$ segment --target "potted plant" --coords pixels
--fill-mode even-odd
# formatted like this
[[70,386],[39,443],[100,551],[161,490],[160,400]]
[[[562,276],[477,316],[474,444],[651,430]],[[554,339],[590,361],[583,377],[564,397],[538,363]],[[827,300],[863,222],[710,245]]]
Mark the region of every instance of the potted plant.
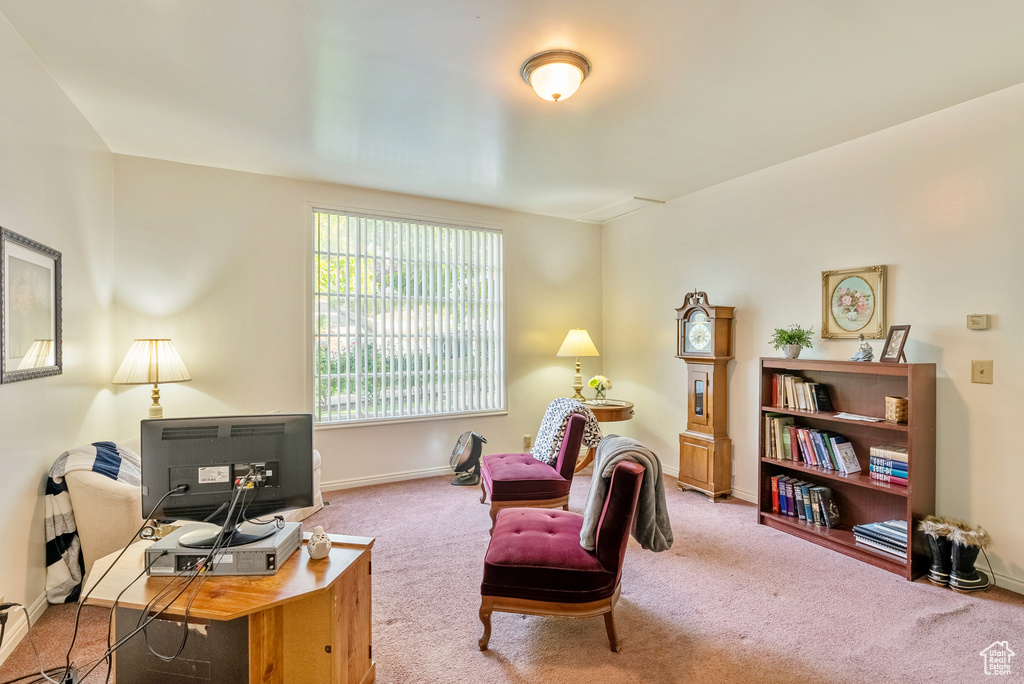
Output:
[[805,347],[809,348],[813,347],[812,337],[813,333],[813,327],[805,329],[796,323],[788,328],[776,328],[770,341],[771,344],[775,350],[783,349],[786,358],[798,358],[801,349]]

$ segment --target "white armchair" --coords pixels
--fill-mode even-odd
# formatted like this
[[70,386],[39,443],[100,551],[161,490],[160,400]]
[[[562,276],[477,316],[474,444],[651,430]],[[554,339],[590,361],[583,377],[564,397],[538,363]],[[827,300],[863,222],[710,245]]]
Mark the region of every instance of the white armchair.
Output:
[[[102,474],[90,471],[71,471],[65,477],[81,545],[86,576],[95,561],[124,547],[143,523],[141,504],[141,489],[113,480]],[[323,500],[320,489],[321,475],[321,456],[315,449],[312,454],[313,462],[313,484],[314,506],[283,512],[282,517],[289,522],[300,522],[322,508]],[[139,438],[118,443],[138,453],[140,448]]]

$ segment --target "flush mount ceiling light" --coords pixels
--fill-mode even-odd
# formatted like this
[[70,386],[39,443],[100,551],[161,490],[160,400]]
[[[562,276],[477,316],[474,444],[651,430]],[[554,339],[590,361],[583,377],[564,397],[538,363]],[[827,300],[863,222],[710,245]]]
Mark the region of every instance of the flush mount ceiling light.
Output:
[[551,101],[558,101],[567,99],[574,94],[590,71],[590,62],[581,54],[567,50],[550,50],[534,55],[522,65],[521,74],[524,80],[531,85],[537,94],[544,99]]

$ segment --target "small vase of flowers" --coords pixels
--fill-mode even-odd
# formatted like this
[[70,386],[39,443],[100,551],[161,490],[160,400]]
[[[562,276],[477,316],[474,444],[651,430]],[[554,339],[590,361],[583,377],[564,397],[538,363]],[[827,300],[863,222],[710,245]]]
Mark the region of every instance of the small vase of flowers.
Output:
[[794,324],[787,329],[779,328],[775,329],[772,337],[769,342],[776,350],[783,349],[786,358],[798,358],[800,352],[803,347],[810,348],[813,346],[812,337],[813,333],[813,327],[804,330],[800,325]]
[[600,401],[606,399],[606,391],[612,388],[612,382],[606,377],[602,375],[597,375],[590,379],[588,383],[588,386],[596,390],[595,400]]

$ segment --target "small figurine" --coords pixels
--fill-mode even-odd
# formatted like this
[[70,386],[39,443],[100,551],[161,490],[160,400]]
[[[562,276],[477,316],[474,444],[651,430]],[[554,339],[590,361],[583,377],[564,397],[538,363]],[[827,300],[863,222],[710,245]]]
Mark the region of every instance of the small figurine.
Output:
[[332,545],[331,541],[325,532],[322,526],[317,526],[314,529],[307,543],[307,549],[311,559],[322,559],[329,555]]
[[866,342],[863,334],[859,334],[858,338],[860,343],[858,352],[854,356],[850,358],[851,361],[868,362],[872,361],[873,357],[873,348]]

